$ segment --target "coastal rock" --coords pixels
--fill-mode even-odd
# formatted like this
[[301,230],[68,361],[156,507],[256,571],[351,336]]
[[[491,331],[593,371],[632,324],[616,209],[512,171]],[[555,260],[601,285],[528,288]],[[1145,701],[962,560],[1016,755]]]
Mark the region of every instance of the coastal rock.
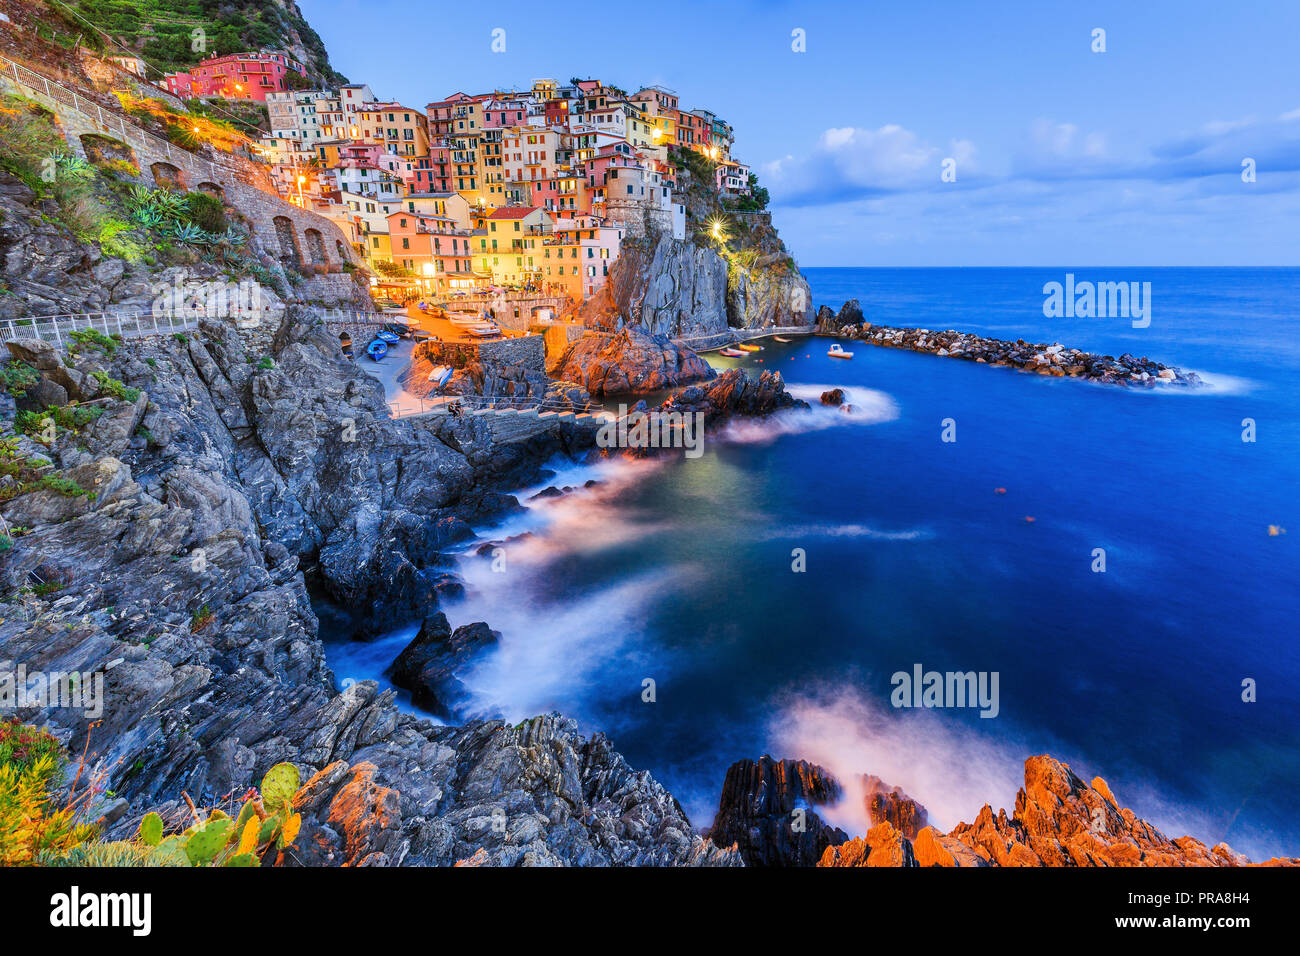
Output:
[[745,370],[734,368],[728,370],[707,385],[691,386],[672,395],[660,406],[661,410],[704,414],[706,425],[730,415],[759,416],[785,409],[810,408],[807,403],[790,395],[779,372],[764,371],[756,378],[751,378]]
[[748,866],[813,866],[829,846],[846,842],[847,834],[821,821],[813,807],[835,803],[843,795],[839,783],[822,768],[804,761],[778,760],[766,755],[757,761],[743,760],[732,764],[727,772],[717,813],[708,838],[718,847],[735,845]]
[[911,842],[889,823],[885,822],[872,827],[865,837],[856,838],[840,845],[827,847],[817,862],[817,867],[918,867],[918,863]]
[[629,327],[611,335],[588,334],[571,345],[560,357],[553,371],[555,377],[580,383],[593,397],[612,393],[631,393],[653,391],[711,379],[716,374],[706,361],[690,349],[676,345],[663,335],[648,333],[637,327]]
[[464,687],[454,674],[483,649],[495,646],[501,635],[482,622],[465,625],[452,630],[443,612],[438,612],[425,619],[417,635],[393,662],[388,674],[395,685],[411,691],[415,703],[445,719],[452,719],[458,703],[465,697]]
[[865,323],[856,300],[849,300],[833,318],[828,310],[818,313],[818,331],[856,339],[867,344],[918,351],[942,357],[952,357],[999,367],[1009,367],[1055,377],[1080,377],[1104,383],[1140,387],[1154,387],[1158,385],[1198,386],[1204,384],[1197,374],[1126,354],[1119,357],[1101,356],[1066,347],[1059,343],[1033,344],[1020,340],[1013,342],[949,330],[937,332],[926,329],[890,327]]
[[874,775],[863,775],[861,782],[863,787],[865,808],[871,821],[876,824],[889,823],[906,838],[915,839],[919,831],[927,826],[928,816],[926,809],[896,786],[892,787]]
[[821,393],[820,399],[821,405],[837,407],[843,405],[845,397],[843,389],[837,387]]

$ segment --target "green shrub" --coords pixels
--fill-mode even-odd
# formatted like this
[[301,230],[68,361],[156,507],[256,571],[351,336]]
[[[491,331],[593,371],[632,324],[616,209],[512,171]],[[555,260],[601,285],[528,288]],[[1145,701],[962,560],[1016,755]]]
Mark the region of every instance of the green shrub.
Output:
[[129,386],[101,371],[94,371],[92,375],[102,388],[110,394],[123,401],[134,402],[140,397],[140,390]]
[[185,217],[191,223],[209,233],[220,234],[227,230],[228,224],[223,205],[220,200],[204,192],[189,192],[185,198]]

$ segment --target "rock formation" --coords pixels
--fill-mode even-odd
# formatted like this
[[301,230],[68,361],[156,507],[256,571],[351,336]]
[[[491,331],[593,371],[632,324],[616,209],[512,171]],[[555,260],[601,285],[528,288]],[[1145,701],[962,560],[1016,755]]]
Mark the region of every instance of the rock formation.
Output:
[[616,393],[648,392],[711,379],[716,374],[706,361],[690,349],[676,345],[663,335],[648,333],[637,326],[629,326],[612,335],[590,334],[573,343],[558,360],[552,373],[557,378],[578,383],[594,396]]
[[748,866],[813,866],[829,847],[848,840],[844,832],[823,822],[813,808],[836,803],[843,793],[837,781],[821,768],[803,761],[777,760],[765,755],[759,761],[743,760],[733,764],[727,771],[718,811],[710,832],[710,840],[719,847],[735,845]]
[[661,410],[704,414],[706,425],[731,415],[758,416],[785,409],[809,408],[807,403],[790,395],[779,372],[765,370],[756,378],[751,378],[746,370],[735,368],[728,370],[706,385],[693,385],[673,394],[660,406]]

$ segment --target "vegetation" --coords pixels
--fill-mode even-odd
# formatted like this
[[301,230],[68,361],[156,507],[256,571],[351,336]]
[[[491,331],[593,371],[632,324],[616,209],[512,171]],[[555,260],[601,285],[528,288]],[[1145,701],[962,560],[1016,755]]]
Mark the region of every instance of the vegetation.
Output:
[[307,52],[307,69],[318,78],[335,84],[347,81],[330,66],[323,40],[298,13],[262,0],[67,0],[84,18],[103,31],[116,43],[138,52],[158,74],[190,68],[206,56],[221,55],[265,48],[284,49],[292,46],[295,34]]
[[102,841],[99,822],[92,817],[91,802],[100,781],[90,781],[78,791],[85,760],[79,765],[64,806],[56,808],[54,798],[61,785],[67,763],[57,739],[45,731],[10,721],[0,724],[0,866],[189,866],[256,867],[274,849],[281,850],[294,844],[301,827],[301,818],[294,808],[301,779],[292,763],[275,764],[263,778],[259,792],[251,789],[240,799],[234,818],[218,807],[201,812],[185,794],[191,822],[179,821],[170,827],[157,812],[146,813],[134,838],[121,841]]
[[97,370],[91,373],[102,389],[122,401],[135,402],[140,396],[140,389],[127,386],[119,380],[113,378],[103,371]]
[[103,415],[103,408],[98,406],[82,406],[74,403],[66,406],[51,406],[41,411],[19,411],[16,416],[14,422],[18,431],[47,445],[52,444],[60,431],[75,434],[86,425]]
[[97,330],[88,328],[89,329],[73,330],[68,336],[75,342],[70,351],[79,351],[84,348],[92,348],[100,351],[111,358],[120,344],[120,338],[102,333]]
[[0,368],[0,388],[16,398],[25,397],[27,390],[35,386],[40,381],[40,372],[28,363],[15,359]]
[[82,488],[74,481],[65,477],[59,471],[50,471],[50,463],[33,459],[22,453],[18,447],[19,439],[16,435],[0,438],[0,478],[12,479],[0,487],[0,503],[33,491],[46,490],[68,497],[86,497],[93,501],[97,493]]

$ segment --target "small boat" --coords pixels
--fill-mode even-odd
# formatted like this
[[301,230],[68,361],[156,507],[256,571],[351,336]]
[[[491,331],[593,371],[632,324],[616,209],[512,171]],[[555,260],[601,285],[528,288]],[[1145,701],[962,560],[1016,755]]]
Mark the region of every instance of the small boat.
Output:
[[727,357],[743,357],[746,353],[734,348],[727,347],[719,350],[718,354]]
[[412,329],[412,335],[413,341],[416,343],[427,341],[432,338],[431,333],[422,329]]
[[392,323],[383,325],[383,330],[388,332],[401,338],[406,338],[411,336],[411,329],[409,326]]
[[453,369],[447,365],[434,366],[428,377],[428,381],[438,388],[442,387],[449,381],[453,374]]
[[773,336],[774,340],[780,343],[787,344],[791,342],[791,339],[779,336]]
[[381,329],[375,333],[375,338],[384,342],[390,345],[400,343],[400,337],[394,333],[389,332],[385,329]]
[[751,344],[741,344],[737,346],[741,351],[748,352],[756,352],[762,350],[762,346]]
[[388,349],[388,344],[381,339],[377,338],[370,342],[366,348],[367,355],[374,361],[381,361],[385,356]]
[[350,359],[353,358],[353,351],[352,346],[350,344],[342,346],[342,352],[343,356]]
[[853,359],[854,353],[849,351],[845,351],[839,343],[833,343],[827,353],[829,357],[849,359]]

